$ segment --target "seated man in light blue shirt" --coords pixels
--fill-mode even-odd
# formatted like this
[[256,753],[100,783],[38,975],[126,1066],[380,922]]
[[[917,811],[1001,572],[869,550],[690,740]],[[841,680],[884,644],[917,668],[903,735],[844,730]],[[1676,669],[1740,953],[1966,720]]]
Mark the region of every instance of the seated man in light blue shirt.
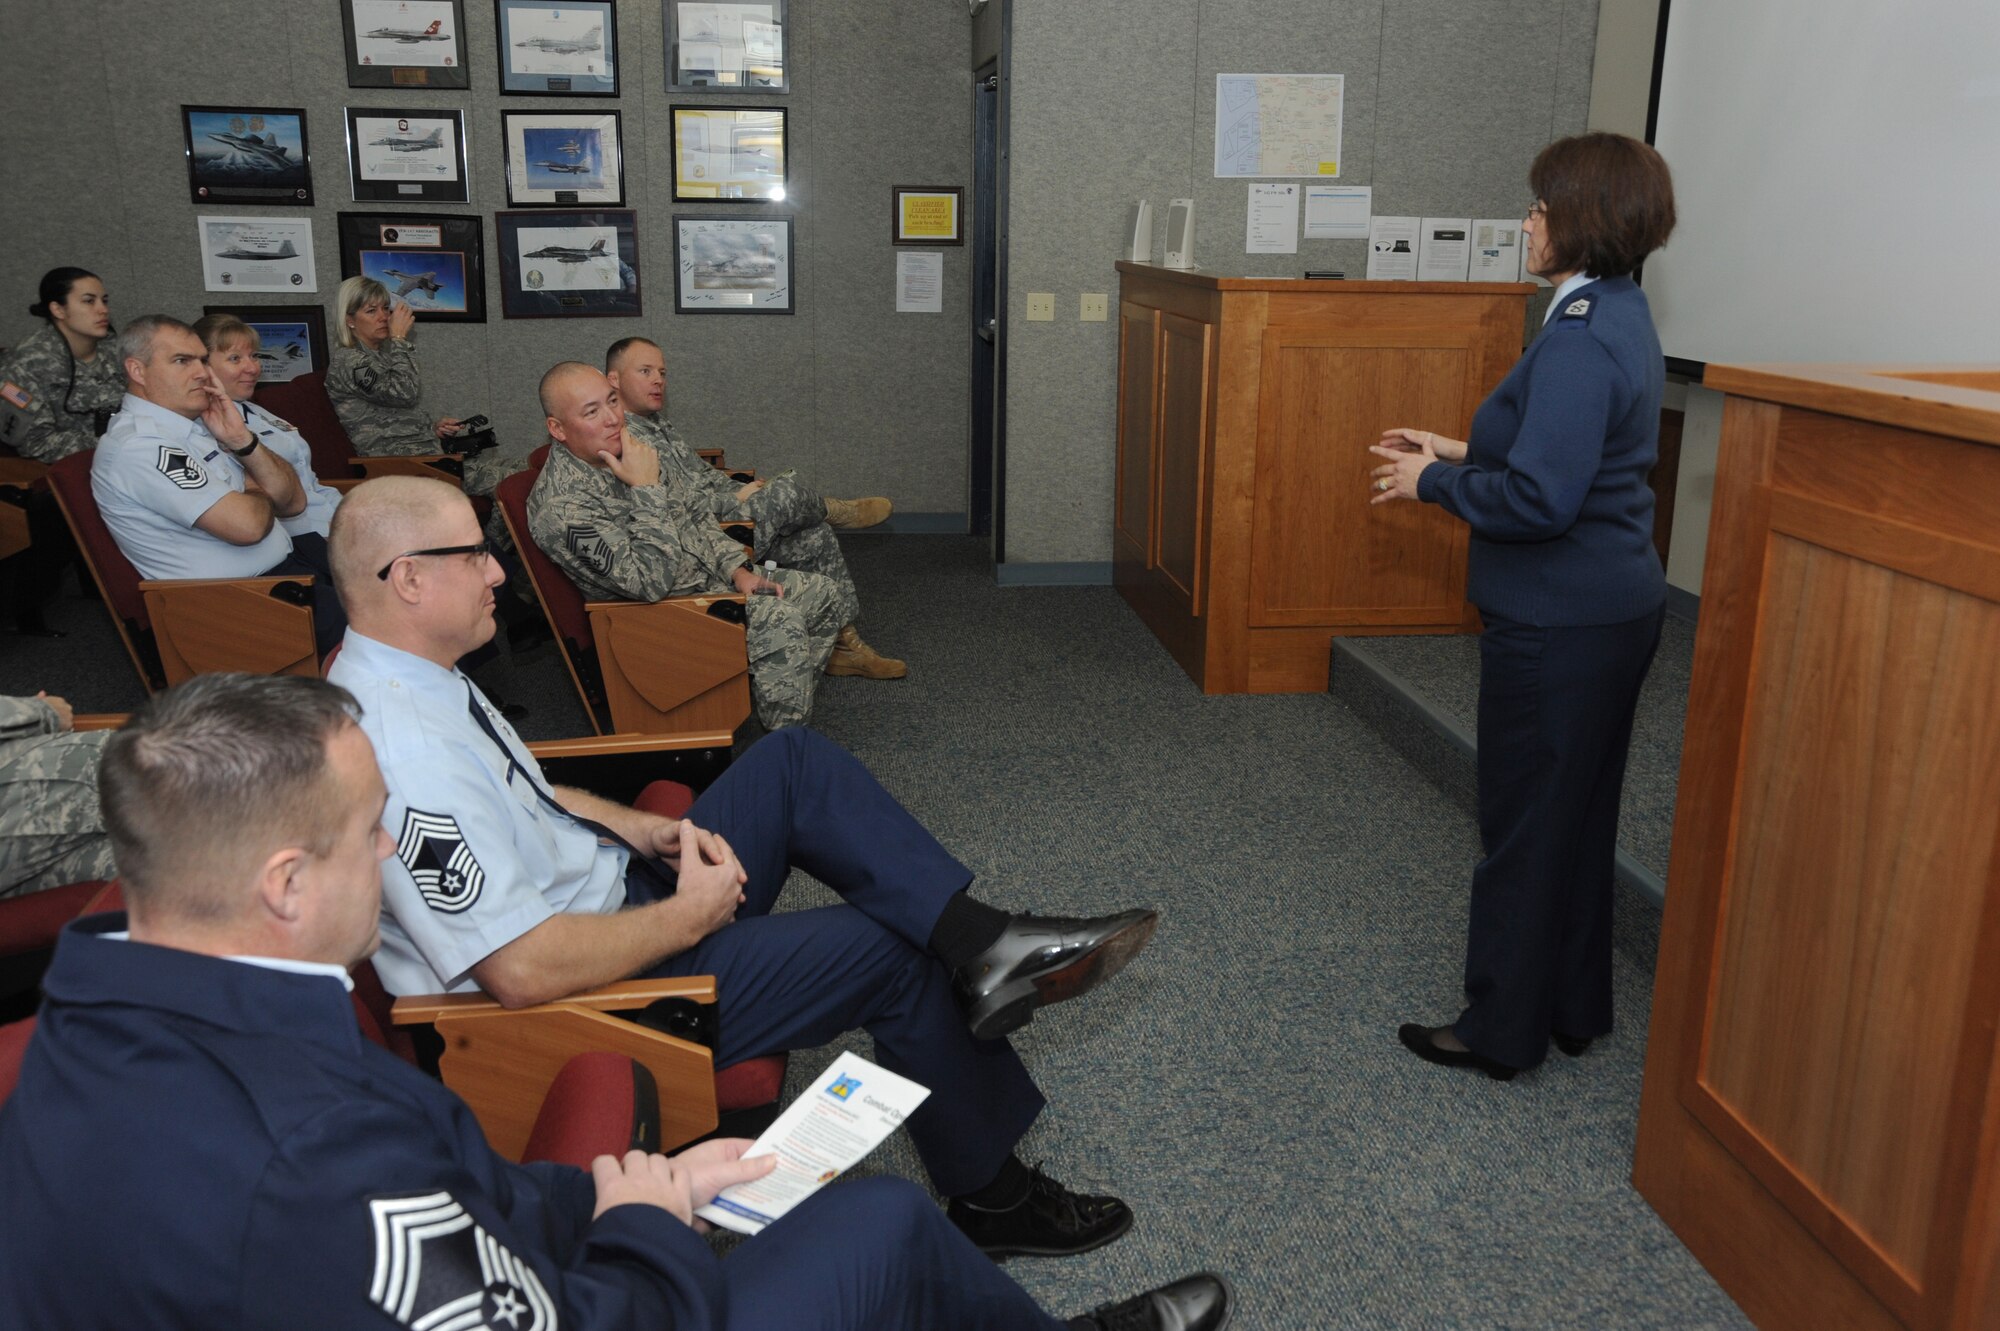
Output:
[[263,445],[205,365],[207,348],[188,326],[168,316],[151,315],[132,320],[118,336],[119,353],[127,366],[128,392],[96,450],[92,468],[92,493],[115,542],[145,580],[252,577],[273,574],[313,575],[315,635],[322,656],[338,640],[346,624],[333,589],[322,537],[288,535],[277,519],[301,513],[307,499],[293,466]]

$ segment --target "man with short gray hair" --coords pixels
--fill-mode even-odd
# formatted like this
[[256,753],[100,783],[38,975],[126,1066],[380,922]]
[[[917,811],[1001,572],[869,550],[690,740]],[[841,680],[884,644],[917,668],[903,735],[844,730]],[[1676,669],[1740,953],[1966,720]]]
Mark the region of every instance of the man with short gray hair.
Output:
[[[441,1084],[366,1041],[355,1023],[348,971],[376,949],[382,861],[395,850],[381,824],[387,793],[348,692],[312,677],[207,674],[153,698],[106,747],[100,785],[130,914],[88,917],[66,928],[45,982],[46,1003],[0,1122],[0,1194],[22,1219],[0,1246],[0,1326],[279,1326],[309,1331],[397,1325],[710,1331],[780,1325],[825,1331],[897,1326],[1062,1331],[913,1185],[897,1178],[846,1182],[818,1193],[724,1261],[708,1249],[693,1213],[723,1188],[771,1173],[776,1156],[744,1160],[745,1140],[712,1140],[670,1157],[639,1150],[593,1159],[589,1172],[557,1164],[514,1165],[492,1152],[469,1109]],[[1194,1276],[1069,1326],[1217,1331],[1229,1318],[1230,1290],[1218,1276]],[[116,1253],[79,1275],[78,1253]]]
[[207,348],[189,326],[167,315],[145,315],[131,321],[118,336],[118,352],[124,360],[129,390],[96,449],[91,470],[92,492],[113,539],[144,580],[225,579],[288,573],[314,576],[315,638],[322,656],[339,638],[345,623],[326,566],[323,540],[310,534],[293,539],[275,520],[302,512],[307,497],[291,464],[264,447],[206,366]]

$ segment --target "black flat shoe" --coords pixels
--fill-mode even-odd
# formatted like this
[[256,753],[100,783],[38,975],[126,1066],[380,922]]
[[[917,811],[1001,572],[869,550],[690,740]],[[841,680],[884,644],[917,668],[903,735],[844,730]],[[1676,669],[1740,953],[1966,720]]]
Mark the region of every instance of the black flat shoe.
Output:
[[1099,1307],[1086,1317],[1071,1320],[1070,1327],[1092,1331],[1220,1331],[1231,1322],[1236,1299],[1232,1285],[1221,1275],[1203,1271],[1123,1301]]
[[1588,1050],[1592,1043],[1592,1037],[1576,1037],[1558,1033],[1551,1033],[1551,1041],[1563,1053],[1571,1057],[1580,1057]]
[[1155,911],[1133,909],[1111,916],[1087,919],[1014,915],[998,940],[953,971],[953,983],[976,1039],[1000,1038],[1025,1025],[1039,1007],[1076,998],[1118,973],[1149,941],[1159,921]]
[[1037,1168],[1031,1169],[1028,1190],[1016,1205],[1000,1209],[978,1206],[960,1197],[950,1200],[946,1216],[982,1251],[995,1260],[1011,1256],[1070,1256],[1091,1251],[1124,1236],[1134,1222],[1131,1210],[1117,1197],[1076,1194]]
[[1511,1080],[1519,1070],[1469,1050],[1459,1051],[1444,1048],[1435,1043],[1435,1036],[1450,1027],[1432,1027],[1411,1023],[1400,1026],[1398,1034],[1403,1045],[1425,1061],[1442,1066],[1480,1069],[1494,1080]]

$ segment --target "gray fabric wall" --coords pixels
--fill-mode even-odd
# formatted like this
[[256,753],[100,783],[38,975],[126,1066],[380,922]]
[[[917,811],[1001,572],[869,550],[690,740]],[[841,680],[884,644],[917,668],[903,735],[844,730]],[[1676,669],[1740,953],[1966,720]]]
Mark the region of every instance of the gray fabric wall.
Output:
[[[484,215],[488,323],[418,326],[427,404],[441,414],[485,410],[509,449],[527,450],[543,438],[533,385],[558,359],[596,359],[614,338],[643,332],[667,349],[671,411],[703,446],[726,446],[732,461],[768,470],[793,466],[831,495],[888,493],[903,513],[964,513],[967,417],[967,251],[946,246],[944,314],[895,315],[889,196],[892,184],[968,184],[970,161],[969,27],[964,6],[939,0],[790,0],[791,94],[738,100],[789,107],[796,317],[677,316],[673,312],[672,215],[724,209],[671,203],[670,104],[732,101],[728,95],[666,93],[659,0],[626,0],[619,7],[623,92],[618,100],[499,96],[491,2],[466,0],[469,91],[348,89],[337,0],[155,0],[145,6],[70,0],[63,4],[11,6],[0,53],[0,158],[9,168],[0,199],[0,343],[13,344],[35,327],[25,312],[43,270],[72,262],[101,273],[112,293],[114,317],[160,310],[191,318],[226,296],[203,292],[194,217],[268,210],[189,202],[178,107],[183,103],[303,106],[308,112],[320,302],[329,306],[340,278],[335,212],[399,210],[349,201],[342,108],[351,105],[457,107],[466,113],[473,202],[437,210]],[[614,107],[623,113],[627,205],[638,212],[644,319],[503,320],[492,214],[505,207],[500,111]]]
[[[1550,139],[1585,128],[1599,0],[1514,0],[1498,6],[1415,0],[1011,0],[1012,5],[1010,263],[1005,296],[1008,314],[1007,563],[1108,562],[1114,450],[1117,260],[1134,200],[1153,201],[1157,260],[1168,198],[1196,199],[1195,258],[1209,272],[1297,277],[1310,267],[1365,273],[1365,241],[1303,242],[1296,256],[1243,253],[1248,181],[1213,178],[1214,92],[1217,73],[1337,73],[1346,75],[1341,183],[1372,184],[1377,214],[1517,217],[1530,201],[1525,174],[1535,152]],[[1104,323],[1078,322],[1078,295],[1109,292],[1115,317]],[[1027,292],[1056,292],[1055,323],[1025,322]]]

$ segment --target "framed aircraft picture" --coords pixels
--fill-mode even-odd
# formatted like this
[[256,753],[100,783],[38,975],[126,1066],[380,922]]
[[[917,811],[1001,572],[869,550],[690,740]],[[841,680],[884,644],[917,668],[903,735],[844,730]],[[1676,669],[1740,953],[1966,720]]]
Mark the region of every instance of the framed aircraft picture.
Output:
[[496,241],[499,251],[503,316],[510,318],[638,316],[642,313],[635,212],[628,210],[575,210],[496,213]]
[[792,222],[790,217],[772,216],[757,218],[676,216],[676,313],[794,314],[795,310],[791,266]]
[[619,90],[619,59],[615,2],[608,0],[555,6],[526,0],[495,0],[500,89],[503,94],[617,97]]
[[486,322],[482,222],[477,215],[448,214],[340,212],[337,219],[343,278],[360,275],[382,282],[392,297],[408,303],[419,322]]
[[283,384],[311,372],[324,372],[329,356],[323,305],[267,305],[240,303],[203,305],[203,314],[232,313],[248,324],[259,337],[260,384]]
[[205,291],[307,293],[318,291],[310,217],[232,216],[197,216]]
[[388,109],[372,107],[347,107],[345,116],[352,197],[358,201],[403,202],[466,202],[469,194],[462,112],[451,108]]
[[781,93],[789,91],[786,36],[787,0],[764,0],[760,3],[690,3],[683,0],[664,0],[667,83],[668,90],[744,91]]
[[181,109],[191,198],[194,203],[238,203],[309,206],[313,200],[306,131],[306,114],[304,109],[182,105]]
[[615,207],[624,202],[620,112],[569,111],[552,113],[502,112],[506,159],[507,202],[510,206]]
[[786,198],[787,160],[787,112],[781,107],[671,106],[674,164],[674,201],[773,202]]
[[465,55],[463,0],[340,0],[347,45],[349,87],[372,87],[464,89],[470,87]]

